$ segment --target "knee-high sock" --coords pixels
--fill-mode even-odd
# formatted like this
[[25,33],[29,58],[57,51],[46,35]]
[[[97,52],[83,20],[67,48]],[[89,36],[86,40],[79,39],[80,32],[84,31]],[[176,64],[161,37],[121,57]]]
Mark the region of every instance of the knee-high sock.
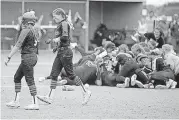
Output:
[[81,80],[77,75],[75,78],[75,81],[76,85],[81,85],[82,88],[85,93],[86,91],[86,89],[85,89],[83,84]]
[[35,85],[31,85],[30,87],[29,85],[29,88],[31,96],[35,96],[37,93],[36,86]]

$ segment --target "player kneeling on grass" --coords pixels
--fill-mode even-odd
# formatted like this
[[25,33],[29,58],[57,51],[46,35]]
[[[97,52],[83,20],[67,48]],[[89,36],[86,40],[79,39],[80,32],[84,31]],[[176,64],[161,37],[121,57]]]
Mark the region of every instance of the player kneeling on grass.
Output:
[[59,42],[58,48],[58,52],[52,67],[52,71],[51,74],[52,78],[50,87],[49,94],[46,96],[37,96],[38,99],[46,103],[51,104],[54,96],[57,84],[57,78],[61,72],[62,68],[64,68],[70,80],[74,80],[76,84],[82,86],[83,96],[84,99],[82,104],[84,105],[87,104],[88,101],[91,95],[91,92],[85,88],[81,80],[78,76],[75,75],[73,68],[72,57],[73,59],[73,53],[69,46],[70,46],[70,26],[68,23],[66,15],[64,10],[60,8],[58,8],[54,10],[52,14],[53,16],[53,18],[58,25],[55,34],[56,32],[56,38],[52,40],[47,41],[47,44],[51,42]]
[[21,48],[21,63],[19,67],[14,76],[15,88],[16,96],[15,94],[15,99],[11,102],[6,104],[7,106],[12,108],[16,108],[20,107],[19,98],[20,100],[21,84],[21,80],[24,75],[26,80],[28,86],[29,86],[30,93],[32,97],[32,104],[31,104],[24,108],[27,110],[38,110],[39,108],[39,107],[36,96],[37,92],[34,80],[34,69],[33,69],[37,62],[37,51],[38,53],[37,44],[37,34],[35,31],[33,26],[35,25],[36,19],[35,14],[34,14],[30,12],[27,12],[23,14],[22,18],[21,29],[19,32],[18,40],[16,44],[9,55],[7,61],[4,63],[7,65],[13,55]]

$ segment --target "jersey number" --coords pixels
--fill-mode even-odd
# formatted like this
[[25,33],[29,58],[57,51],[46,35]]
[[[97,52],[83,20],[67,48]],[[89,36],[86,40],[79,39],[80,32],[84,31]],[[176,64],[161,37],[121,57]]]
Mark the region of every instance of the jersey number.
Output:
[[37,42],[38,43],[36,39],[34,45],[35,46],[37,46]]

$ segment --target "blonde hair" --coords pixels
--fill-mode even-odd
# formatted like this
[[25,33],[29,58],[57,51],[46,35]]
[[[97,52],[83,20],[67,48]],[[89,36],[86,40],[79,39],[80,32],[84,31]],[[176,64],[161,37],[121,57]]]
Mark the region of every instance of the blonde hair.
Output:
[[173,50],[173,46],[168,44],[165,44],[162,46],[162,50],[166,53],[172,52]]
[[146,53],[144,49],[141,45],[137,44],[135,44],[131,47],[131,51],[134,53],[138,53],[137,52],[144,54],[146,54]]
[[117,48],[119,48],[119,52],[124,51],[124,53],[129,52],[129,48],[126,44],[122,44]]

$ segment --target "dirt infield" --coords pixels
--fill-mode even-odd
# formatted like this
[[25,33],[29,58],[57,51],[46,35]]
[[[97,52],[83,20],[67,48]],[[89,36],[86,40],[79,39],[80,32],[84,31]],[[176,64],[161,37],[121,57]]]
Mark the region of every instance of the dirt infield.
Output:
[[[14,96],[14,89],[13,76],[19,64],[20,60],[20,56],[18,55],[14,56],[11,62],[7,68],[3,64],[4,57],[6,57],[7,53],[3,51],[1,61],[1,119],[59,119],[61,118],[66,119],[70,118],[85,119],[99,119],[103,118],[110,119],[131,119],[129,118],[136,119],[140,118],[143,119],[147,118],[150,119],[154,118],[155,119],[159,118],[161,119],[165,118],[170,119],[179,119],[179,89],[169,90],[142,89],[126,88],[107,87],[105,86],[100,87],[96,86],[91,86],[90,89],[92,92],[92,96],[89,102],[86,106],[81,106],[82,99],[82,95],[79,87],[75,87],[75,91],[67,92],[61,90],[61,87],[58,87],[54,101],[54,103],[50,105],[47,105],[39,101],[40,105],[40,110],[36,111],[25,111],[23,108],[24,106],[30,104],[31,98],[28,88],[24,79],[24,77],[22,81],[23,85],[20,102],[21,102],[21,107],[18,109],[10,109],[5,106],[5,103],[12,100]],[[47,93],[49,86],[50,81],[46,81],[43,83],[38,83],[38,77],[43,76],[49,75],[54,56],[52,53],[44,54],[44,53],[39,56],[39,62],[35,69],[35,78],[38,91],[38,94],[44,95]]]

